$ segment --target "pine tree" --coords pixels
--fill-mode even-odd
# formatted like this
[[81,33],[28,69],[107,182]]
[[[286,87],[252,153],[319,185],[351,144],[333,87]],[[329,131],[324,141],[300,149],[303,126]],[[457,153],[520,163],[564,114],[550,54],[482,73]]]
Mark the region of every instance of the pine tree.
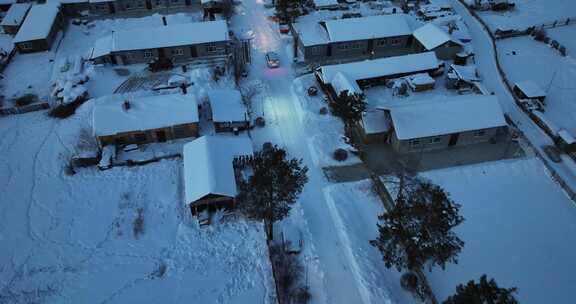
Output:
[[457,262],[456,256],[462,249],[464,242],[456,236],[452,229],[464,220],[458,213],[460,205],[454,203],[443,189],[426,181],[419,180],[405,189],[401,189],[397,198],[393,209],[378,217],[382,221],[378,225],[379,235],[377,239],[369,242],[382,253],[383,259],[387,268],[396,267],[399,271],[419,269],[427,264],[431,265],[440,265],[443,269],[448,262]]
[[240,211],[249,218],[257,220],[264,220],[267,230],[268,239],[273,239],[273,223],[284,218],[288,215],[292,205],[297,199],[308,180],[307,175],[308,168],[302,164],[302,160],[294,159],[286,159],[287,155],[286,151],[276,146],[269,146],[256,155],[253,162],[253,175],[246,181],[240,182],[238,199]]
[[456,294],[449,297],[442,303],[447,304],[516,304],[518,303],[513,294],[517,292],[517,288],[499,288],[494,279],[487,280],[486,275],[482,275],[478,283],[472,280],[465,285],[460,284],[456,288]]
[[366,103],[361,95],[355,94],[349,94],[348,91],[343,91],[339,95],[334,102],[330,103],[331,110],[334,115],[340,117],[346,123],[357,121],[361,119],[362,112],[366,110]]

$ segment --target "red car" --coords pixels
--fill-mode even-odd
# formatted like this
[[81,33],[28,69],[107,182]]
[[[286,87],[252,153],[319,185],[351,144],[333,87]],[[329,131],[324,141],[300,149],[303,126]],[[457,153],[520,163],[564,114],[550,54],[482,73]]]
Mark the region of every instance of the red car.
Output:
[[288,34],[290,32],[290,28],[288,24],[279,24],[279,29],[280,33],[284,34]]

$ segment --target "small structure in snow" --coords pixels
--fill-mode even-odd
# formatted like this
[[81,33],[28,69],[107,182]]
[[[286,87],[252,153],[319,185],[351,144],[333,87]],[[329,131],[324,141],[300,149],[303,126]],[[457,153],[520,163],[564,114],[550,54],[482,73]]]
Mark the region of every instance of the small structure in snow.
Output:
[[339,7],[339,2],[336,0],[313,0],[314,7],[318,10],[329,9],[327,10],[338,9]]
[[362,113],[361,125],[363,138],[365,143],[382,143],[386,142],[390,129],[389,121],[387,115],[385,111],[381,109],[372,109]]
[[43,51],[49,50],[58,32],[64,25],[64,21],[60,12],[60,7],[58,3],[45,3],[47,4],[33,5],[13,41],[19,52],[24,53]]
[[15,35],[24,21],[31,7],[31,3],[16,3],[11,5],[9,9],[6,13],[0,24],[6,34]]
[[236,132],[249,128],[249,122],[244,104],[242,102],[242,98],[241,94],[238,90],[230,89],[214,89],[216,90],[211,90],[207,93],[212,114],[212,118],[216,132],[229,132],[233,131]]
[[433,89],[435,85],[435,81],[434,78],[430,77],[430,75],[426,73],[418,73],[420,74],[416,74],[406,77],[408,84],[412,91],[418,92],[421,91],[429,90]]
[[475,65],[467,66],[463,66],[451,64],[448,68],[448,71],[446,75],[446,87],[450,89],[470,89],[474,87],[480,80],[478,76],[477,69]]
[[116,95],[102,98],[96,101],[93,112],[93,122],[94,134],[101,146],[112,145],[143,144],[153,142],[163,142],[174,139],[198,136],[198,107],[194,95],[169,94],[171,95],[162,95],[139,97],[128,99],[124,96]]
[[513,88],[513,92],[520,100],[522,106],[527,109],[532,110],[537,109],[544,110],[546,94],[539,86],[534,83],[530,81],[523,81],[519,82],[516,82]]
[[462,44],[453,38],[449,34],[439,27],[432,23],[428,23],[414,31],[413,35],[416,41],[416,45],[415,48],[419,51],[434,51],[439,59],[446,60],[454,59],[455,55],[462,50]]
[[253,153],[252,143],[248,137],[203,136],[185,145],[183,149],[184,172],[185,203],[190,209],[193,216],[206,209],[211,210],[222,208],[230,208],[235,206],[235,199],[238,193],[237,181],[242,175],[242,169],[249,166]]
[[576,139],[568,130],[564,129],[560,129],[558,132],[558,144],[561,149],[565,152],[570,153],[576,151]]
[[396,152],[417,152],[478,143],[489,141],[505,131],[507,126],[500,104],[495,96],[473,95],[465,95],[441,100],[428,100],[399,105],[388,108],[393,128],[391,143]]

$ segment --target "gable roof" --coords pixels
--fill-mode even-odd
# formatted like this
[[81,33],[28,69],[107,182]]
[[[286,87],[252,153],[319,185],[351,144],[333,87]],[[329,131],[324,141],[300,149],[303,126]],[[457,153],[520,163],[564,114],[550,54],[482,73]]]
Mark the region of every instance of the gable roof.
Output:
[[183,149],[184,171],[185,203],[187,205],[193,203],[210,194],[231,197],[237,196],[237,188],[233,165],[233,159],[238,156],[248,156],[253,155],[252,143],[248,137],[210,136],[204,136],[184,145]]
[[383,38],[400,36],[411,35],[412,31],[406,19],[406,15],[402,14],[393,14],[391,15],[384,15],[342,19],[332,20],[325,21],[325,27],[331,42],[339,42]]
[[0,24],[2,26],[16,26],[20,25],[23,21],[31,6],[31,3],[16,3],[12,4]]
[[500,104],[495,96],[487,95],[465,95],[461,96],[435,100],[428,100],[393,106],[392,105],[389,109],[396,135],[399,140],[405,140],[450,134],[483,129],[505,126],[507,125]]
[[529,98],[535,98],[544,97],[546,96],[546,92],[545,92],[537,85],[534,82],[530,81],[520,81],[515,83],[515,86],[519,89]]
[[[107,96],[96,100],[93,112],[93,121],[94,135],[101,136],[113,135],[125,132],[148,130],[184,124],[198,122],[198,114],[196,98],[192,95],[172,94],[167,95],[160,95],[140,97],[134,97],[118,95]],[[123,103],[126,99],[130,101],[130,109],[124,110]]]
[[225,21],[220,20],[218,21],[213,21],[189,23],[170,25],[151,28],[138,28],[129,30],[113,32],[111,35],[101,38],[96,41],[91,58],[95,58],[113,52],[150,49],[166,47],[170,47],[191,45],[214,42],[229,41],[228,27]]
[[32,6],[20,29],[14,38],[13,42],[17,43],[47,38],[54,23],[59,13],[60,4],[51,2],[44,4]]
[[247,121],[245,108],[242,102],[242,98],[240,91],[232,89],[217,89],[208,91],[207,95],[210,102],[212,113],[213,122],[234,122]]
[[372,60],[368,60],[343,64],[323,66],[317,69],[323,82],[327,84],[332,82],[338,72],[344,73],[348,79],[356,81],[360,80],[406,74],[422,72],[435,69],[439,67],[439,62],[434,52],[419,53],[401,56],[383,58]]
[[428,50],[432,50],[439,46],[451,41],[457,44],[461,44],[453,39],[450,35],[433,23],[429,23],[417,29],[413,32],[413,36]]

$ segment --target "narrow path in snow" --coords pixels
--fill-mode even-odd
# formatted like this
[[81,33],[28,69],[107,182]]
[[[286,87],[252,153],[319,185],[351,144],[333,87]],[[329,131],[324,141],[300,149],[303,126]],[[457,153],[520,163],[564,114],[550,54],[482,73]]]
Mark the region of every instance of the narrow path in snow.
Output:
[[[303,221],[311,235],[308,246],[314,246],[322,273],[309,274],[319,279],[323,286],[317,286],[312,291],[314,295],[312,302],[337,304],[385,302],[389,299],[371,299],[371,292],[365,287],[352,244],[344,237],[346,233],[341,226],[341,220],[336,212],[332,212],[324,196],[323,188],[328,185],[321,168],[314,166],[306,140],[312,131],[304,130],[300,121],[298,98],[294,94],[292,88],[294,76],[291,57],[287,51],[292,45],[282,40],[289,38],[280,34],[275,24],[268,20],[263,4],[258,0],[243,1],[243,10],[238,17],[235,26],[246,30],[251,28],[254,33],[252,57],[253,61],[250,71],[250,78],[258,79],[265,83],[263,105],[254,105],[256,114],[264,114],[267,125],[264,129],[253,132],[256,145],[268,141],[286,148],[291,156],[303,159],[305,164],[309,167],[309,181],[300,198]],[[268,69],[265,64],[264,54],[269,51],[275,51],[281,59],[281,67],[276,69]],[[293,217],[301,216],[292,212]]]
[[497,60],[497,54],[495,54],[495,43],[480,21],[477,20],[459,0],[452,0],[453,7],[458,14],[462,17],[468,27],[471,36],[475,54],[476,64],[484,84],[498,96],[501,106],[536,149],[537,154],[549,170],[565,183],[572,191],[576,190],[576,178],[574,170],[576,164],[568,156],[564,155],[561,163],[554,163],[546,158],[542,148],[547,145],[554,145],[553,141],[520,109],[515,102],[514,98],[501,76],[499,70]]

